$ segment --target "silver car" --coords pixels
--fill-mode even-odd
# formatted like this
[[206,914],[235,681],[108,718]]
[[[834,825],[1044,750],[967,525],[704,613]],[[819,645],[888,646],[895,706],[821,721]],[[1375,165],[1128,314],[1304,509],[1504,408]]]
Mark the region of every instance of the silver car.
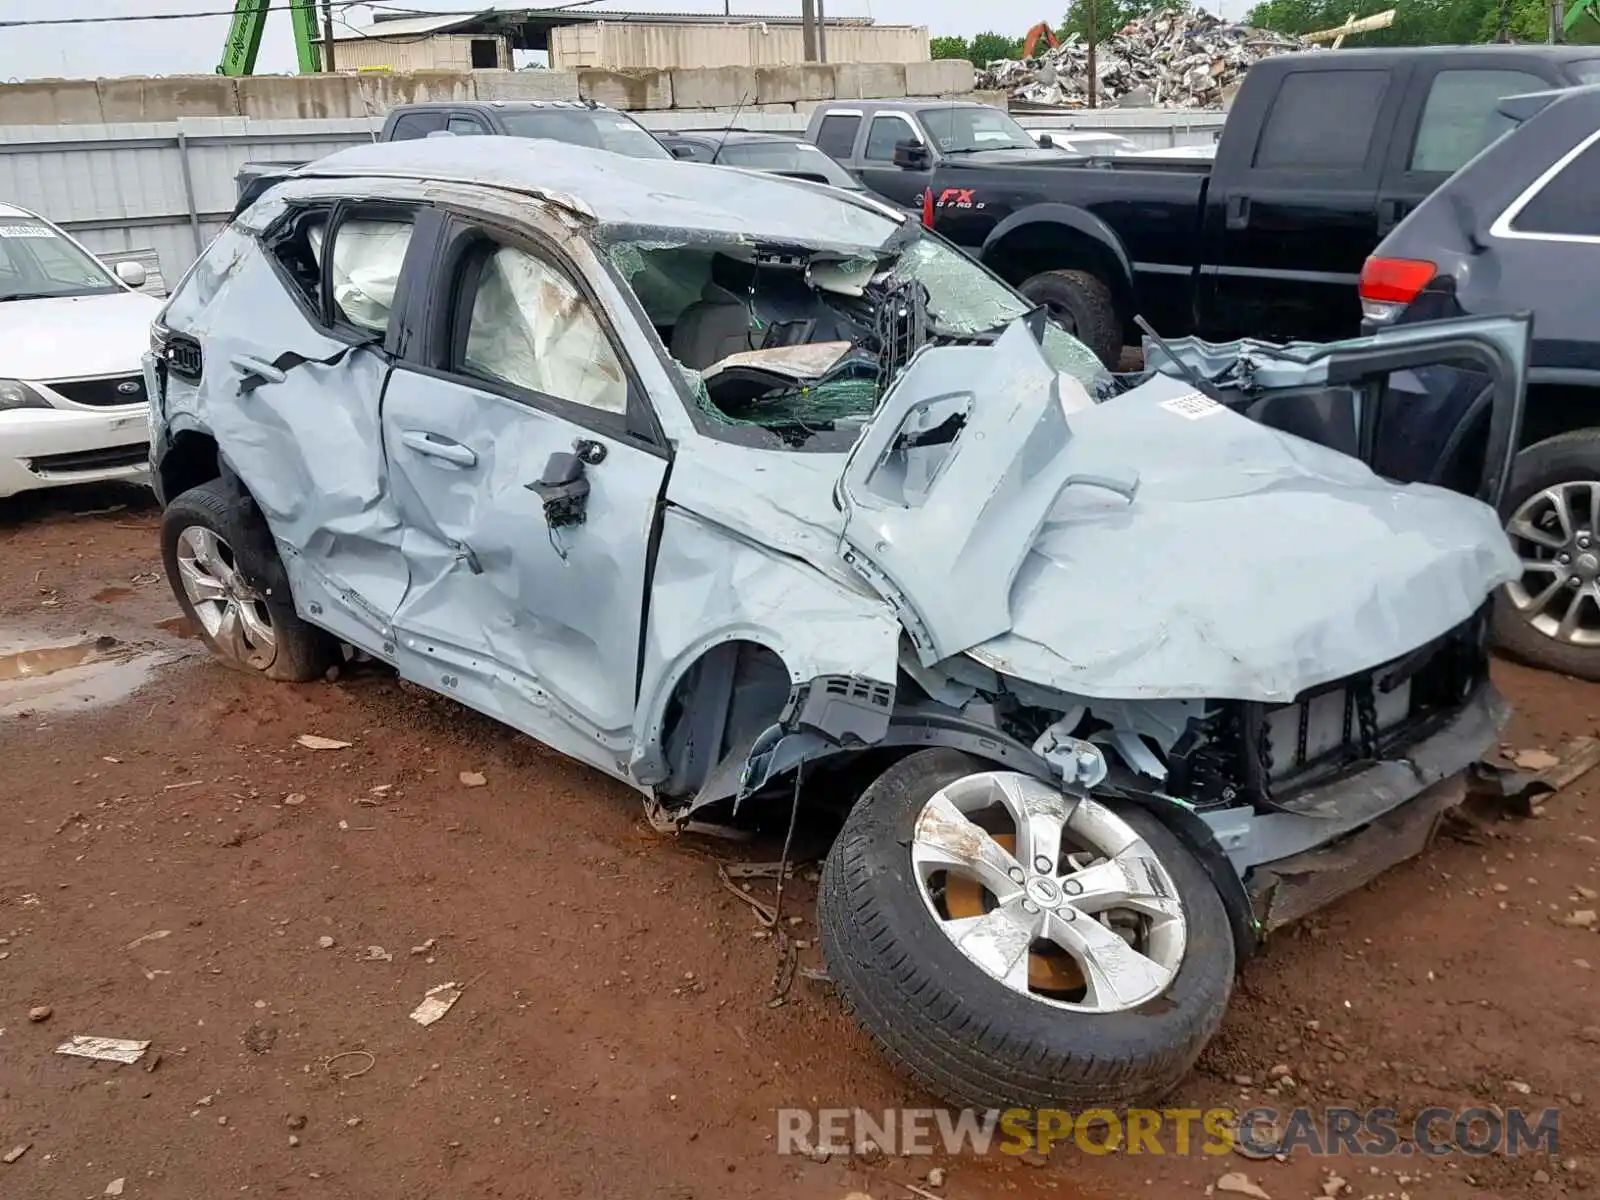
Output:
[[[146,363],[166,569],[179,601],[222,661],[277,680],[315,679],[348,646],[635,787],[660,829],[734,810],[843,801],[848,814],[823,870],[819,918],[830,977],[864,1026],[922,1084],[957,1104],[1084,1106],[1150,1100],[1177,1083],[1221,1020],[1237,968],[1267,933],[1421,850],[1505,716],[1486,674],[1489,595],[1519,571],[1493,510],[1518,424],[1527,324],[1514,318],[1407,327],[1332,346],[1149,344],[1149,374],[1118,378],[987,271],[891,208],[805,181],[486,136],[364,146],[312,163],[269,190],[220,234],[162,311]],[[1479,495],[1389,483],[1362,463],[1392,373],[1466,356],[1487,371]]]

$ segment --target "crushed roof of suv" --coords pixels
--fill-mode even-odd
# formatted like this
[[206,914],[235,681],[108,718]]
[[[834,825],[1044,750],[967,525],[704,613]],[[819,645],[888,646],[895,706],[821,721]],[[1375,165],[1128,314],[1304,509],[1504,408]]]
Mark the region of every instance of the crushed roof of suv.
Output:
[[906,217],[880,202],[782,176],[675,160],[642,160],[551,141],[485,136],[368,144],[340,151],[301,168],[296,177],[390,177],[440,180],[542,195],[606,224],[680,228],[687,231],[807,244],[877,247]]

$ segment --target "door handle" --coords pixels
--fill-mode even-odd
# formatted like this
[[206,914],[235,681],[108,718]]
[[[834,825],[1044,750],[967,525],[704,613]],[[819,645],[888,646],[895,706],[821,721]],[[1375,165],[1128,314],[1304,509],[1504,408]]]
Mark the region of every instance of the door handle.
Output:
[[1225,220],[1226,228],[1232,230],[1240,230],[1248,228],[1250,216],[1250,199],[1247,195],[1234,194],[1226,197],[1225,206]]
[[401,444],[419,454],[439,459],[463,468],[475,467],[478,455],[471,448],[456,441],[428,431],[406,430],[401,433]]
[[247,378],[254,377],[261,384],[273,384],[283,382],[286,377],[285,371],[267,362],[252,356],[240,354],[230,357],[231,365]]

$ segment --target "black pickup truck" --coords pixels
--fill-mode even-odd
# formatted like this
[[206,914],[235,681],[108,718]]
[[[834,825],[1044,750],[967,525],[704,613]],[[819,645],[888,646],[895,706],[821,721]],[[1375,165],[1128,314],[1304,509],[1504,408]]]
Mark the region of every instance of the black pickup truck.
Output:
[[1365,258],[1414,206],[1511,124],[1497,106],[1504,96],[1600,81],[1600,47],[1521,45],[1324,51],[1267,58],[1250,69],[1226,121],[1213,161],[1119,156],[1071,160],[1037,149],[1028,134],[1002,113],[980,105],[843,101],[818,106],[806,135],[886,198],[903,206],[924,204],[924,220],[1051,311],[1109,364],[1115,364],[1125,340],[1137,341],[1131,318],[1142,314],[1161,334],[1325,340],[1356,335],[1362,318],[1356,283]]

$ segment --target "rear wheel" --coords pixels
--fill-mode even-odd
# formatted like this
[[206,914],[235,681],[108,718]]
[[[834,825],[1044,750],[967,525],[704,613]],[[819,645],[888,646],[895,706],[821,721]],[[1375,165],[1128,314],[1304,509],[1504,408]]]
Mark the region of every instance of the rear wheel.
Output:
[[1154,1102],[1177,1085],[1220,1023],[1233,985],[1234,944],[1222,901],[1194,857],[1158,821],[1142,812],[1064,796],[1058,787],[1019,773],[995,770],[954,751],[930,750],[905,757],[872,784],[850,815],[825,864],[818,911],[823,950],[845,1004],[886,1052],[925,1087],[956,1106],[1084,1108]]
[[1495,636],[1502,650],[1523,661],[1588,680],[1600,680],[1600,431],[1581,430],[1548,439],[1524,450],[1517,458],[1509,504],[1512,513],[1506,529],[1523,566],[1522,576],[1503,590],[1496,603]]
[[1122,350],[1122,326],[1110,287],[1095,275],[1079,270],[1056,270],[1036,275],[1024,282],[1019,290],[1028,300],[1045,307],[1052,320],[1094,352],[1108,369],[1117,370]]
[[300,619],[295,612],[284,572],[264,521],[249,502],[242,502],[233,488],[219,478],[186,491],[170,503],[162,516],[162,551],[168,579],[184,613],[216,657],[226,665],[277,680],[296,682],[315,679],[337,662],[338,642]]

